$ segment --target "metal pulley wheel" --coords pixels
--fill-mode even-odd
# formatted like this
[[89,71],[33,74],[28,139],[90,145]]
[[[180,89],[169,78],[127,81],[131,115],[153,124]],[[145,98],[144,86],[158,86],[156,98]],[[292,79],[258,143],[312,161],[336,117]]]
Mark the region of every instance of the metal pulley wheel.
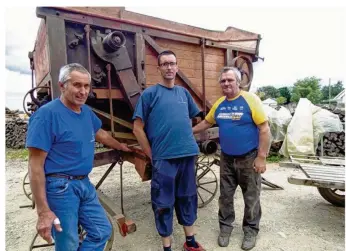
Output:
[[240,87],[242,90],[249,91],[253,77],[253,66],[251,61],[248,57],[244,56],[237,56],[239,57],[235,57],[232,61],[231,66],[235,67],[239,70],[241,74],[241,78]]

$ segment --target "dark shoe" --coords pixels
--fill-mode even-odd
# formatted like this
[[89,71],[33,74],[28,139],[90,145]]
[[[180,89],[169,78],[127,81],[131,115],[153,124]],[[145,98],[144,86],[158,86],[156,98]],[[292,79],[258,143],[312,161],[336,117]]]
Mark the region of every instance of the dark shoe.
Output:
[[253,248],[254,246],[255,248],[256,240],[256,235],[246,234],[244,237],[243,242],[241,248],[244,250],[249,250]]
[[196,248],[192,247],[188,247],[186,241],[183,246],[183,251],[207,251],[197,242],[195,243],[199,246]]
[[223,233],[221,232],[218,237],[218,245],[221,247],[227,247],[229,244],[229,242],[231,234],[227,233]]

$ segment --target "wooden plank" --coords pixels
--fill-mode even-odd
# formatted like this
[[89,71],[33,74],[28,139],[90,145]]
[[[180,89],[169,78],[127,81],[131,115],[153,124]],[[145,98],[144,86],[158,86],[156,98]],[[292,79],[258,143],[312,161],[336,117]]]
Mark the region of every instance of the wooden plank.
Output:
[[135,37],[136,51],[136,65],[137,81],[141,88],[144,89],[146,86],[146,81],[144,68],[145,66],[145,55],[146,51],[145,46],[145,42],[142,34],[137,33]]
[[[162,50],[166,50],[168,49],[173,51],[176,55],[178,63],[178,65],[180,61],[184,59],[193,60],[199,62],[201,62],[201,52],[196,52],[184,50],[177,49],[173,50],[170,48],[163,48],[161,47]],[[205,62],[221,64],[224,64],[224,55],[220,56],[221,55],[214,55],[205,53]],[[146,54],[148,55],[155,56],[156,54],[151,50],[146,50]]]
[[234,51],[232,49],[228,48],[226,52],[225,65],[230,66],[231,66],[232,61],[234,57]]
[[328,165],[341,165],[345,166],[345,160],[343,159],[334,159],[320,158],[320,160],[323,164]]
[[[130,129],[133,130],[133,124],[129,122],[122,119],[118,118],[114,116],[113,117],[113,121]],[[106,118],[111,119],[111,115],[107,113],[102,111],[95,108],[90,107],[94,112]]]
[[315,175],[331,175],[331,176],[335,175],[341,177],[345,177],[345,173],[337,172],[330,170],[332,171],[326,170],[327,171],[321,170],[311,170],[305,169],[305,170],[310,176]]
[[342,166],[329,166],[314,164],[304,163],[300,163],[300,166],[303,168],[310,168],[321,169],[325,169],[329,168],[327,169],[343,170],[346,168]]
[[[93,93],[94,91],[98,99],[108,99],[109,97],[109,91],[108,89],[98,88],[93,88]],[[114,99],[123,100],[124,98],[123,94],[122,94],[121,90],[117,89],[112,89],[111,91],[111,95],[112,99]]]
[[59,72],[61,67],[67,64],[67,53],[65,31],[65,20],[61,19],[54,16],[47,16],[46,19],[47,34],[49,47],[50,69],[49,68],[52,81],[51,89],[52,93],[51,92],[52,100],[60,96],[60,90],[58,84],[59,76]]
[[206,40],[206,45],[210,47],[221,48],[227,49],[231,49],[235,51],[239,51],[251,54],[255,54],[256,52],[256,48],[252,49],[242,47],[234,45],[231,45],[226,43],[210,41],[211,40]]
[[[197,61],[188,59],[181,59],[183,60],[179,60],[178,65],[179,68],[187,68],[191,69],[200,70],[202,69],[202,66],[201,61]],[[224,66],[224,64],[206,62],[205,65],[205,70],[208,71],[214,71],[218,73],[219,73]],[[157,57],[152,55],[146,55],[145,59],[146,61],[146,66],[150,65],[157,66]]]
[[[170,40],[159,38],[158,37],[155,41],[163,48],[170,48],[174,51],[175,49],[182,50],[190,51],[195,52],[200,52],[200,46],[198,45],[193,44],[189,43],[185,43],[178,41]],[[205,52],[208,54],[223,56],[224,56],[225,52],[224,51],[226,50],[222,49],[209,47],[210,48],[205,48]]]
[[288,182],[292,184],[299,185],[311,186],[328,188],[343,189],[345,189],[345,185],[344,183],[329,181],[318,180],[314,180],[307,178],[298,177],[294,176],[292,176],[288,178]]

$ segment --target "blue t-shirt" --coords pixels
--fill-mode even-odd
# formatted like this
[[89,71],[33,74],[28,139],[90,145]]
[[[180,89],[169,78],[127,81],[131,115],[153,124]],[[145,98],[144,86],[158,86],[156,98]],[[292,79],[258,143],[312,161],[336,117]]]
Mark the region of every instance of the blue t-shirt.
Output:
[[169,159],[189,156],[198,155],[199,149],[195,139],[193,135],[191,119],[197,115],[200,111],[198,108],[189,92],[184,88],[179,86],[175,86],[171,89],[159,84],[155,85],[145,89],[137,103],[133,118],[141,118],[145,126],[144,128],[152,150],[152,156],[153,160]]
[[233,99],[226,99],[226,97],[222,97],[217,100],[206,117],[205,120],[211,124],[217,124],[219,127],[219,135],[221,148],[223,152],[229,155],[242,155],[254,149],[257,149],[259,145],[259,132],[258,125],[268,120],[267,118],[260,100],[255,94],[244,91],[241,91],[239,95]]
[[39,108],[30,118],[27,132],[26,147],[31,147],[40,149],[48,153],[44,166],[45,174],[57,173],[69,175],[88,175],[92,169],[93,165],[95,141],[95,135],[101,126],[101,121],[87,105],[83,105],[79,114],[74,112],[65,106],[58,98]]

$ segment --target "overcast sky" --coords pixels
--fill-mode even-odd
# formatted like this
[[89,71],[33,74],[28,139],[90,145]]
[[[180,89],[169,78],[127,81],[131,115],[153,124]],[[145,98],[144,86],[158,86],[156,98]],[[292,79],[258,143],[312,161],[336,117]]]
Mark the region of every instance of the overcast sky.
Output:
[[[345,15],[340,7],[308,8],[276,8],[272,7],[252,8],[220,7],[157,7],[135,8],[125,6],[126,10],[132,11],[199,27],[208,29],[224,31],[229,25],[234,27],[261,34],[262,38],[259,50],[259,56],[265,58],[264,62],[254,63],[254,78],[251,86],[255,88],[267,85],[272,85],[276,87],[291,86],[298,79],[311,76],[315,76],[322,79],[322,84],[328,84],[329,77],[334,84],[337,80],[346,81],[345,64],[345,34],[346,26]],[[24,95],[31,87],[31,72],[29,66],[28,52],[33,50],[38,27],[40,20],[36,16],[34,7],[13,7],[6,9],[5,16],[6,45],[5,54],[6,96],[5,105],[11,109],[22,109],[22,100]],[[25,22],[26,28],[22,27]]]

